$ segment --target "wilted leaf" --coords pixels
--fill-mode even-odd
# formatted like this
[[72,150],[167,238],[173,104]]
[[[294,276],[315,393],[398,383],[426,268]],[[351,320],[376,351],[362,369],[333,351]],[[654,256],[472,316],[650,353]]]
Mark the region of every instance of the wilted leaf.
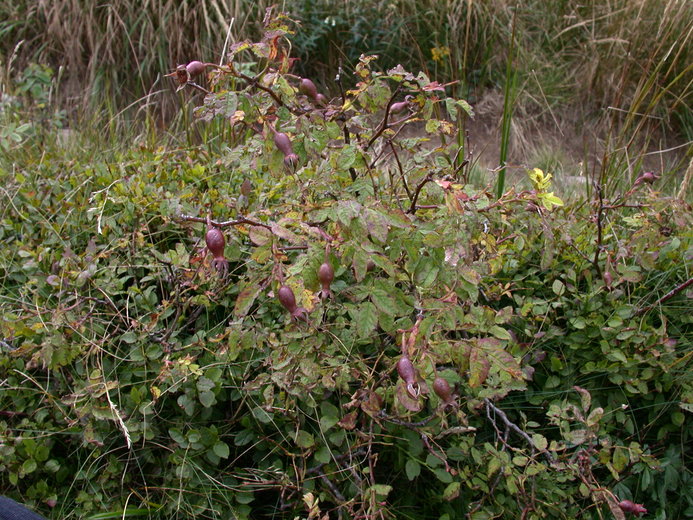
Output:
[[341,427],[346,430],[353,430],[356,425],[356,420],[358,412],[355,410],[342,417],[337,424]]

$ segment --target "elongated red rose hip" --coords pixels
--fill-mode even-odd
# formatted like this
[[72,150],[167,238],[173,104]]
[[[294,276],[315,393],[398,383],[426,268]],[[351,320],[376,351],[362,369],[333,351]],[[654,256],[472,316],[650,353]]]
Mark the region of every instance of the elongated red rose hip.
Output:
[[321,285],[321,289],[319,293],[319,297],[324,300],[331,297],[332,295],[330,287],[331,284],[334,279],[334,270],[329,262],[325,262],[318,268],[318,279]]
[[448,382],[443,377],[437,376],[433,383],[433,389],[436,394],[440,397],[442,401],[446,404],[450,403],[452,400],[452,390]]
[[213,256],[212,265],[222,277],[227,274],[229,267],[229,262],[224,258],[225,238],[223,233],[218,227],[209,226],[205,236],[205,241],[207,248],[212,255]]
[[317,102],[317,95],[318,97],[317,89],[314,83],[310,79],[306,78],[302,78],[299,85],[299,91],[313,100]]
[[281,286],[278,291],[277,296],[280,302],[285,309],[291,313],[295,312],[297,308],[295,297],[293,291],[290,287],[286,286]]

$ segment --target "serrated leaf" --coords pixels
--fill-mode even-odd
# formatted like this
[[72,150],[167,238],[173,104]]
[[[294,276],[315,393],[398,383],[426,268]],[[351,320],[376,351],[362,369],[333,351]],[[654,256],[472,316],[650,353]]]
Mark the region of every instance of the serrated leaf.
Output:
[[541,451],[545,451],[548,446],[548,442],[546,438],[542,435],[538,434],[533,434],[532,439],[536,448]]
[[366,208],[362,215],[366,228],[374,241],[382,244],[386,243],[389,229],[387,219],[379,213],[369,208]]
[[257,246],[261,246],[267,244],[272,238],[272,234],[271,230],[261,226],[251,226],[248,231],[249,239]]
[[497,325],[494,325],[489,328],[489,332],[494,336],[499,339],[507,341],[510,341],[512,338],[509,332],[505,329]]
[[438,275],[440,269],[433,258],[429,257],[423,257],[417,265],[416,271],[414,276],[417,286],[425,288],[430,287],[435,281]]
[[331,416],[322,416],[320,419],[319,424],[320,422],[321,431],[325,432],[331,428],[339,422],[339,418],[338,420],[337,417]]
[[474,388],[479,387],[487,378],[490,368],[490,364],[484,352],[478,348],[472,348],[469,357],[469,387]]
[[475,286],[479,285],[481,278],[478,272],[470,267],[466,266],[461,266],[459,269],[460,274],[464,280],[471,284]]
[[346,430],[353,430],[356,425],[357,411],[352,411],[341,418],[337,424],[342,428]]
[[376,484],[372,486],[372,488],[376,495],[380,497],[385,497],[391,492],[393,488],[389,485],[380,484]]
[[586,423],[588,427],[596,426],[600,421],[604,413],[604,408],[598,407],[591,412],[587,418]]
[[353,166],[356,161],[357,155],[357,148],[353,145],[345,145],[339,152],[337,158],[337,162],[336,167],[344,171],[348,169]]
[[378,288],[374,288],[371,292],[371,300],[377,309],[379,311],[392,316],[396,314],[395,303],[392,297],[383,289]]
[[367,268],[369,257],[369,255],[360,248],[355,250],[353,256],[352,261],[352,265],[354,272],[354,276],[357,282],[361,282],[365,277],[367,273]]
[[588,412],[591,406],[591,394],[585,389],[581,387],[577,386],[573,386],[573,389],[577,391],[580,395],[581,399],[581,404],[583,412],[586,413]]
[[629,456],[626,448],[620,446],[615,448],[612,457],[612,465],[615,470],[620,473],[624,470],[629,462]]
[[302,243],[302,239],[289,230],[282,226],[277,223],[271,223],[271,230],[274,235],[289,242],[294,244],[298,244]]
[[486,468],[486,476],[490,478],[493,475],[500,470],[501,466],[501,460],[497,456],[493,456],[490,460]]
[[259,280],[254,279],[248,281],[242,288],[236,300],[233,312],[234,316],[240,318],[245,316],[249,311],[257,297],[262,290],[262,286],[259,282]]
[[368,338],[377,326],[378,316],[377,310],[374,304],[370,302],[364,302],[358,307],[354,313],[354,325],[359,338]]

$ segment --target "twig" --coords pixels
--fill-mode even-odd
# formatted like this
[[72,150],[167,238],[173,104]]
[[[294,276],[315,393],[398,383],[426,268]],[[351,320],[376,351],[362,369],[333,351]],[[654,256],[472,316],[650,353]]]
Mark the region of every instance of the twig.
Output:
[[447,461],[447,459],[434,450],[430,443],[428,436],[422,432],[421,437],[423,443],[429,452],[429,453],[443,462],[445,466],[445,470],[449,473],[450,471],[450,467]]
[[625,203],[621,203],[612,205],[604,205],[602,209],[605,210],[611,210],[625,207],[626,208],[649,208],[650,206],[649,204],[645,204],[637,203],[630,204],[623,202]]
[[398,85],[398,87],[393,93],[387,104],[384,116],[382,121],[375,133],[368,142],[365,148],[366,150],[370,148],[380,135],[389,127],[388,120],[391,106],[400,89]]
[[417,207],[416,203],[420,193],[425,184],[431,181],[433,177],[433,172],[427,174],[425,178],[418,184],[411,200],[411,205],[408,211],[408,213],[412,214],[416,212]]
[[427,424],[437,416],[432,415],[420,421],[416,422],[411,422],[405,421],[389,415],[383,410],[381,410],[377,417],[384,419],[389,422],[405,427],[414,431],[418,431],[417,428],[425,426]]
[[243,217],[238,218],[238,219],[221,222],[205,218],[186,215],[181,215],[176,219],[183,221],[187,221],[204,223],[208,223],[218,228],[222,228],[241,225],[245,224],[253,226],[257,226],[272,230],[271,226],[266,224]]
[[412,195],[409,189],[403,169],[402,165],[397,152],[391,140],[388,142],[395,158],[396,163],[402,179],[403,185],[409,199],[412,200]]
[[242,73],[237,71],[233,70],[234,75],[242,79],[251,85],[269,94],[276,103],[280,106],[285,106],[285,103],[281,100],[277,94],[268,87],[265,86],[260,83],[257,78],[253,78]]
[[693,284],[693,276],[687,280],[676,287],[660,298],[654,303],[640,309],[636,311],[635,315],[639,316],[645,313],[663,303],[671,298],[688,287]]
[[[342,101],[342,107],[346,106],[346,96],[344,88],[341,80],[343,72],[341,62],[338,67],[338,71],[336,77],[335,75],[335,80],[339,88],[340,93]],[[344,124],[342,130],[343,128],[344,141],[346,145],[350,145],[350,134],[346,124]],[[356,181],[357,175],[355,170],[352,165],[349,169],[349,171],[352,182]]]
[[200,85],[192,81],[187,81],[185,85],[190,86],[202,92],[206,95],[210,95],[210,91],[206,89]]
[[495,420],[491,416],[490,412],[493,411],[501,420],[506,426],[519,435],[530,445],[532,449],[543,453],[550,462],[555,462],[553,455],[545,449],[538,449],[532,438],[518,426],[510,420],[504,412],[493,404],[488,398],[483,399],[487,409],[487,416],[491,422],[495,425]]
[[320,471],[319,470],[318,474],[321,479],[329,489],[333,496],[337,499],[339,503],[344,503],[346,500],[333,482],[328,478],[324,472]]

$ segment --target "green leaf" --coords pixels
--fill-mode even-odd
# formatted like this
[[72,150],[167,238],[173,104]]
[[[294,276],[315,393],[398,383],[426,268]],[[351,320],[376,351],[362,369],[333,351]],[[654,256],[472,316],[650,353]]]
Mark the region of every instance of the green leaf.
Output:
[[541,451],[546,450],[548,446],[548,442],[546,438],[542,435],[538,434],[533,434],[532,439],[536,448],[537,449]]
[[216,403],[216,399],[215,394],[211,391],[204,391],[199,393],[199,399],[201,404],[206,408],[210,407]]
[[226,443],[219,441],[213,447],[213,451],[219,458],[225,459],[229,457],[230,451],[228,446]]
[[497,325],[489,327],[489,332],[494,336],[499,339],[503,340],[510,341],[512,338],[509,332],[505,329]]
[[408,459],[405,465],[405,472],[407,476],[408,480],[412,481],[413,480],[420,475],[421,469],[420,464],[416,461],[412,459]]
[[383,289],[377,288],[373,288],[371,292],[371,300],[377,309],[379,311],[385,313],[389,315],[396,315],[395,303],[393,299],[388,292]]
[[437,479],[441,482],[447,484],[452,482],[453,478],[451,474],[443,468],[439,468],[433,471]]
[[377,308],[370,302],[364,302],[352,313],[354,320],[353,324],[355,325],[357,334],[359,338],[368,338],[377,326],[378,318]]
[[447,486],[443,493],[443,498],[448,501],[451,501],[455,499],[459,496],[460,488],[461,483],[458,481],[454,481]]
[[552,289],[555,294],[559,296],[562,296],[565,292],[565,287],[564,283],[560,280],[555,280],[552,285]]
[[375,493],[378,497],[387,497],[387,496],[392,490],[393,489],[391,485],[377,484],[376,484],[371,487]]
[[366,252],[359,248],[354,251],[352,262],[352,266],[354,271],[354,275],[357,282],[361,282],[365,277],[367,273],[367,268],[368,264],[369,256]]
[[262,291],[262,286],[258,279],[251,279],[243,285],[235,303],[233,314],[238,318],[246,316],[257,297]]
[[31,459],[26,459],[22,465],[22,472],[25,474],[31,473],[37,469],[37,464],[35,460]]
[[306,449],[311,447],[315,445],[315,440],[313,435],[303,430],[299,430],[296,434],[295,439],[296,444],[301,448]]
[[321,431],[325,432],[331,428],[339,422],[339,418],[332,416],[322,416],[320,419],[320,423]]
[[629,462],[629,456],[626,448],[622,447],[615,447],[612,457],[612,465],[615,470],[620,473],[625,469]]

